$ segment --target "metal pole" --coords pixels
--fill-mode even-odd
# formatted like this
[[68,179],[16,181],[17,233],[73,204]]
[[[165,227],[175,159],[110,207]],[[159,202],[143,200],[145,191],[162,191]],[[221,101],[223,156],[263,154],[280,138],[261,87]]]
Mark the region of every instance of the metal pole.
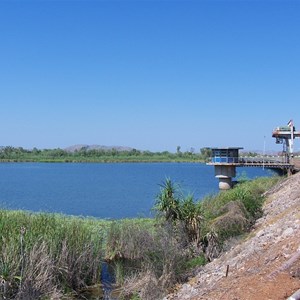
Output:
[[290,121],[291,133],[291,138],[290,149],[291,157],[293,157],[293,149],[294,133],[294,129],[293,120]]
[[263,153],[263,171],[264,169],[264,165],[265,155],[266,141],[266,136],[264,136],[264,140]]

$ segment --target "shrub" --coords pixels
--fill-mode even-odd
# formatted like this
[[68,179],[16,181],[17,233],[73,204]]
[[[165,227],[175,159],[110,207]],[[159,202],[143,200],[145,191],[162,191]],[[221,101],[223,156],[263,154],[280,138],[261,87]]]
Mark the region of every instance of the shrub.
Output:
[[201,235],[203,237],[203,245],[208,261],[218,256],[222,249],[222,244],[227,238],[247,232],[256,219],[262,215],[262,207],[264,200],[263,193],[273,185],[278,182],[279,178],[277,176],[272,178],[260,178],[250,181],[246,181],[237,185],[231,190],[221,192],[214,196],[209,196],[204,199],[202,203],[202,209],[204,220],[201,229]]
[[202,254],[202,255],[189,259],[185,264],[186,269],[193,269],[197,267],[205,265],[207,263],[207,259],[206,259],[205,255]]
[[241,234],[247,230],[249,225],[248,214],[247,210],[245,208],[243,203],[239,201],[229,201],[225,206],[220,209],[220,216],[219,216],[212,220],[212,222],[210,226],[212,231],[216,233],[221,241],[233,236]]
[[161,187],[160,193],[158,194],[154,208],[154,209],[159,215],[164,217],[166,221],[175,221],[181,218],[180,202],[179,193],[179,186],[173,183],[170,179],[166,179],[164,183],[160,185]]
[[208,221],[213,219],[219,216],[221,209],[229,202],[234,201],[238,201],[242,202],[247,212],[249,213],[248,218],[258,218],[261,214],[263,202],[264,200],[263,193],[278,182],[279,177],[273,177],[271,178],[258,178],[251,181],[247,181],[237,185],[231,190],[219,192],[217,195],[211,196],[206,197],[202,202],[202,209],[204,217]]
[[201,237],[200,232],[203,219],[202,212],[202,208],[200,204],[195,202],[195,201],[192,195],[189,195],[181,201],[180,206],[180,219],[183,223],[190,242],[195,242],[197,246],[198,245],[200,241]]

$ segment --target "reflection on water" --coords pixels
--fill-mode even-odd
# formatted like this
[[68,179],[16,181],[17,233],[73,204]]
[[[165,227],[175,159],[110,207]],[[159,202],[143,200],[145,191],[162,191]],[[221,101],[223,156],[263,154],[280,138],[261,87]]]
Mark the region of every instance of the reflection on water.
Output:
[[85,299],[92,300],[118,300],[120,291],[118,291],[115,287],[115,279],[113,273],[112,267],[104,261],[101,266],[101,284],[93,286],[90,287],[85,290],[81,296]]
[[101,279],[103,290],[103,299],[106,300],[114,300],[114,298],[112,298],[113,284],[115,283],[115,279],[113,275],[113,272],[109,266],[106,262],[104,262],[102,263],[101,274]]

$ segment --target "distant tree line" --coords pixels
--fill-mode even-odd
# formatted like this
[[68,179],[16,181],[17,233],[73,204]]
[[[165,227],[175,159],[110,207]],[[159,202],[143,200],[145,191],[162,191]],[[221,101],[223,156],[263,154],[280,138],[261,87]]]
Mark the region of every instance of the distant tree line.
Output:
[[0,161],[11,161],[54,162],[130,162],[158,162],[179,161],[203,162],[207,161],[211,155],[211,152],[209,148],[201,148],[197,154],[194,148],[192,148],[188,151],[182,152],[180,150],[180,146],[177,147],[177,151],[173,153],[166,151],[159,152],[143,151],[135,149],[121,151],[113,148],[109,150],[99,149],[89,149],[86,147],[71,152],[60,148],[52,149],[40,149],[34,148],[30,150],[19,147],[6,146],[0,149]]

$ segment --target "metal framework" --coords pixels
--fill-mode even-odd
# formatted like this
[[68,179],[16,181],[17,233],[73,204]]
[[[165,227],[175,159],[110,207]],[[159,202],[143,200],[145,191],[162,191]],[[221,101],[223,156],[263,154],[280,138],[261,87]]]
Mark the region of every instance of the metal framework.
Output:
[[292,158],[293,160],[294,152],[294,139],[300,137],[300,132],[296,130],[294,125],[293,120],[290,120],[287,125],[288,126],[280,126],[274,129],[272,133],[272,137],[276,138],[276,143],[278,144],[282,144],[283,146],[283,155],[286,159],[286,161],[288,164]]

